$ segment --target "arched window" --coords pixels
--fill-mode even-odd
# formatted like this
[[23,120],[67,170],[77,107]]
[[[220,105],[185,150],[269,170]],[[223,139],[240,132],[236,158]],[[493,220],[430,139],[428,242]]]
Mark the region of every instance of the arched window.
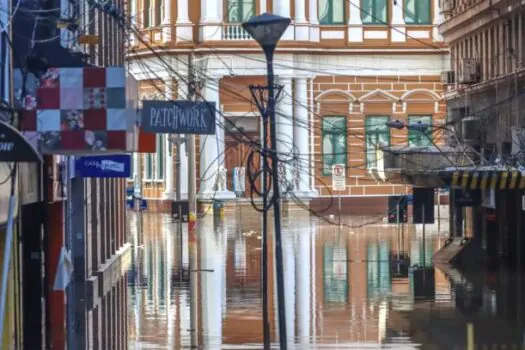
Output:
[[344,6],[346,2],[345,0],[319,0],[319,20],[320,24],[344,24]]
[[431,0],[405,0],[404,5],[404,18],[406,24],[431,24]]
[[387,0],[361,0],[361,17],[363,24],[383,24],[387,23]]
[[250,18],[255,15],[255,0],[227,0],[227,19],[229,23],[241,23],[248,20]]

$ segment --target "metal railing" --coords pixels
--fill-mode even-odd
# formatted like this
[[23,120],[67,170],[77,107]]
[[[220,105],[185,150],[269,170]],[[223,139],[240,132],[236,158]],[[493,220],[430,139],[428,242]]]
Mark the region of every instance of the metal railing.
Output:
[[249,34],[242,28],[241,24],[225,24],[223,27],[223,40],[251,40],[251,38]]

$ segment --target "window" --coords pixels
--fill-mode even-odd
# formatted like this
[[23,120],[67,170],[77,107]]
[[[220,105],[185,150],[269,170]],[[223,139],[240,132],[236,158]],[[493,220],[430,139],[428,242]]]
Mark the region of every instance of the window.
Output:
[[377,153],[378,146],[386,146],[390,145],[390,130],[386,124],[390,118],[387,116],[371,116],[366,118],[365,126],[366,140],[366,158],[367,168],[373,168],[377,167]]
[[323,175],[331,175],[332,171],[332,165],[337,164],[346,164],[347,154],[347,136],[346,117],[342,116],[328,116],[322,118],[322,134],[323,142],[322,146],[323,158]]
[[429,129],[424,132],[417,130],[408,130],[408,146],[414,146],[427,147],[432,144],[431,140],[432,136],[432,116],[408,116],[408,124],[414,124],[419,123],[426,124],[430,125]]
[[404,5],[404,18],[406,24],[431,24],[431,0],[405,0]]
[[164,179],[164,171],[165,163],[164,165],[165,145],[165,136],[161,134],[156,134],[156,153],[152,154],[145,154],[144,175],[144,179],[148,181],[156,181]]
[[254,0],[227,0],[227,18],[229,23],[241,23],[247,20],[251,17],[255,15],[255,7]]
[[363,24],[387,24],[387,4],[386,0],[361,0],[361,17]]
[[344,8],[345,0],[319,0],[319,20],[321,24],[344,24]]
[[151,24],[150,19],[151,12],[150,3],[151,0],[144,0],[143,5],[144,6],[142,10],[143,12],[143,27],[145,28],[149,28]]
[[163,13],[164,5],[162,0],[156,0],[155,5],[156,3],[155,12],[155,25],[157,26],[161,26],[163,18]]

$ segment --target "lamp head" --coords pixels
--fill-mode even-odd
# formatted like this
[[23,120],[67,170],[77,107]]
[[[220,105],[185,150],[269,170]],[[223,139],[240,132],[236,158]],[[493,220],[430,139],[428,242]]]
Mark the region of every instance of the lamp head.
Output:
[[258,16],[251,17],[248,21],[243,23],[242,26],[250,35],[253,39],[259,43],[263,49],[269,47],[267,48],[275,47],[291,22],[290,18],[283,17],[276,15],[265,13]]
[[417,122],[408,124],[406,126],[408,130],[412,130],[421,132],[425,132],[431,128],[432,126],[431,124],[427,123],[423,123],[420,121]]

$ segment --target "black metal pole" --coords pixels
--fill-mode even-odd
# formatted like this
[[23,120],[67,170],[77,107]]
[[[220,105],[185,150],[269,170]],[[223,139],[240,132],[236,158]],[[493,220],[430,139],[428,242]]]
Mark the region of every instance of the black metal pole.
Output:
[[[270,331],[268,303],[268,221],[268,209],[268,205],[267,171],[264,159],[261,164],[262,168],[262,177],[263,181],[262,186],[263,201],[262,224],[262,296],[263,318],[263,332],[264,350],[270,350]],[[262,151],[264,155],[267,151],[268,145],[267,139],[268,119],[267,108],[262,115],[262,125],[263,129],[262,136]]]
[[278,166],[277,144],[276,129],[275,106],[274,86],[273,55],[276,46],[265,46],[264,50],[267,62],[268,106],[268,113],[270,125],[271,150],[272,170],[273,194],[275,235],[276,275],[278,306],[279,335],[280,349],[287,350],[286,322],[284,288],[283,261],[281,231],[281,211]]

